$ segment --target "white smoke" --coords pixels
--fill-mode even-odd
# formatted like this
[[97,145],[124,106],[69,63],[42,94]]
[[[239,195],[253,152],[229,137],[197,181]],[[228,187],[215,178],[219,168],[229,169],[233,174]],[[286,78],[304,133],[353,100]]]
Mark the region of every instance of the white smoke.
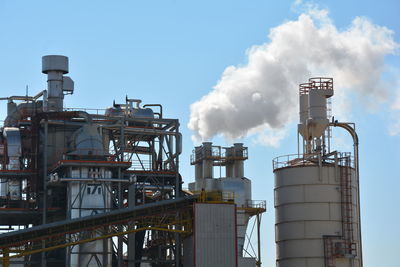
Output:
[[311,7],[294,21],[289,21],[270,30],[269,41],[261,45],[251,47],[247,52],[248,62],[240,67],[230,66],[225,69],[221,78],[210,93],[191,105],[191,114],[188,126],[194,133],[194,141],[207,140],[216,135],[222,135],[228,139],[244,137],[255,133],[259,134],[255,141],[276,147],[285,135],[285,125],[297,119],[298,106],[298,84],[305,82],[311,77],[318,76],[334,77],[335,95],[335,114],[345,114],[351,106],[347,96],[350,91],[362,97],[364,103],[373,106],[386,101],[390,92],[385,89],[381,76],[385,69],[384,57],[389,54],[393,54],[400,45],[393,40],[393,32],[387,28],[374,24],[365,18],[356,17],[345,31],[337,29],[330,19],[327,11]]

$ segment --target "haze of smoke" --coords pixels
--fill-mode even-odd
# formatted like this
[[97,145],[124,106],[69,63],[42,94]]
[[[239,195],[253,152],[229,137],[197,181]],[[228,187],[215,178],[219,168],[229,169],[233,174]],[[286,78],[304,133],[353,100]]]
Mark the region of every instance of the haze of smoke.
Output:
[[[384,88],[381,78],[385,66],[384,61],[384,56],[393,53],[399,45],[393,40],[393,32],[386,28],[373,24],[367,18],[356,17],[346,30],[338,30],[330,19],[326,10],[312,8],[300,15],[297,20],[286,22],[279,26],[270,30],[269,36],[270,42],[250,48],[247,52],[248,60],[247,65],[240,67],[230,66],[225,69],[221,78],[210,93],[191,105],[191,114],[188,126],[194,133],[193,137],[194,141],[207,140],[216,135],[222,135],[228,139],[244,137],[256,133],[260,134],[254,141],[269,145],[276,146],[285,135],[285,127],[290,121],[297,120],[298,100],[298,84],[307,81],[309,77],[318,76],[334,77],[336,110],[335,114],[350,106],[345,97],[350,88],[354,92],[363,96],[365,102],[371,104],[385,102],[389,93]],[[270,134],[278,129],[278,134]]]

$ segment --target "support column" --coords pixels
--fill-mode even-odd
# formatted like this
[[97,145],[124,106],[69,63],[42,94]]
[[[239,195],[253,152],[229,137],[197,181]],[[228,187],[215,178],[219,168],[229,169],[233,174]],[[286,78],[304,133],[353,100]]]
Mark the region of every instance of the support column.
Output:
[[[117,253],[118,261],[118,267],[123,267],[123,236],[118,236],[118,249]],[[121,209],[123,208],[123,201],[122,186],[120,181],[118,184],[118,208]],[[118,168],[118,179],[121,179],[121,168]],[[120,224],[119,228],[119,232],[122,232],[122,227]]]
[[[42,216],[42,224],[46,224],[47,222],[47,170],[48,138],[48,121],[46,120],[44,124],[44,135],[43,162],[43,195]],[[47,261],[46,256],[46,252],[42,252],[41,255],[41,265],[42,267],[46,267]],[[45,241],[43,241],[42,244],[42,248],[45,248]]]
[[[128,245],[127,249],[128,257],[128,267],[135,267],[135,249],[136,243],[135,234],[137,233],[130,233],[132,234],[128,234]],[[135,207],[136,203],[136,187],[135,183],[134,183],[129,186],[128,191],[128,202],[129,208]]]

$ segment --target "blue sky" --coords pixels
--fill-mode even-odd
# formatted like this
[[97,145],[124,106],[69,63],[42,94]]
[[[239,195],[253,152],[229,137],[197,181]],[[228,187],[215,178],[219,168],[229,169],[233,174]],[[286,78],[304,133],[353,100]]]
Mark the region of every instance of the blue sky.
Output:
[[[189,164],[189,156],[194,145],[191,138],[192,133],[187,126],[190,118],[190,105],[209,93],[217,83],[228,66],[243,66],[247,64],[246,51],[255,45],[267,44],[271,41],[268,37],[270,30],[289,21],[296,21],[302,11],[291,1],[241,1],[237,0],[201,1],[168,0],[162,1],[13,1],[1,0],[0,5],[0,96],[25,94],[25,86],[29,85],[29,92],[33,94],[46,87],[46,78],[41,72],[41,56],[49,54],[61,54],[70,57],[70,76],[75,80],[75,94],[66,98],[66,106],[71,107],[104,108],[111,105],[113,100],[123,102],[126,96],[142,99],[144,103],[162,103],[166,117],[179,118],[184,139],[184,152],[182,156],[181,171],[186,183],[193,181],[193,169]],[[398,266],[397,254],[400,247],[398,241],[400,235],[398,211],[400,178],[400,135],[389,135],[389,128],[400,115],[393,110],[395,93],[399,91],[400,60],[398,54],[386,55],[382,75],[389,97],[372,108],[365,105],[360,94],[347,94],[352,104],[348,111],[350,119],[356,123],[360,139],[360,171],[364,261],[366,267],[382,266],[393,267]],[[275,266],[272,158],[297,152],[296,125],[292,122],[287,125],[287,135],[276,148],[256,143],[254,137],[244,137],[240,139],[249,147],[249,159],[246,164],[245,175],[253,180],[253,199],[266,199],[269,208],[263,219],[263,263],[267,266]],[[378,1],[315,1],[320,9],[329,11],[329,16],[338,31],[346,30],[356,16],[365,17],[375,25],[383,26],[393,30],[393,40],[399,44],[400,23],[398,18],[400,2],[393,0]],[[0,119],[5,117],[5,103],[0,103]],[[223,137],[216,137],[212,140],[217,144],[226,145]],[[343,135],[339,135],[342,142],[350,142]],[[334,110],[332,114],[342,114],[341,110]],[[339,96],[332,101],[340,102]],[[344,145],[344,150],[352,146]]]

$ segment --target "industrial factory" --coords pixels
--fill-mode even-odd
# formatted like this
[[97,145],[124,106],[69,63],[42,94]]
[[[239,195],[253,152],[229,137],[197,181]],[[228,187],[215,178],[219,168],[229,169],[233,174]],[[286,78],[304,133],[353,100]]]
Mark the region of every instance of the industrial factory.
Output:
[[[67,56],[49,55],[42,58],[42,71],[47,77],[47,88],[33,96],[4,96],[0,100],[7,102],[7,115],[0,128],[0,266],[53,266],[168,267],[249,267],[262,266],[262,257],[273,257],[272,252],[268,255],[262,255],[261,217],[266,210],[266,201],[252,198],[252,182],[245,174],[245,162],[249,157],[248,148],[240,142],[224,148],[207,141],[194,148],[190,159],[195,179],[184,188],[183,183],[193,179],[180,176],[180,156],[182,152],[182,138],[178,119],[165,118],[162,104],[142,104],[142,100],[126,97],[123,103],[114,102],[104,109],[78,109],[65,107],[64,98],[74,93],[74,81],[68,76],[69,64]],[[354,124],[335,121],[330,113],[329,102],[333,94],[333,78],[311,78],[307,83],[301,84],[299,92],[300,120],[298,127],[298,150],[296,154],[279,157],[273,160],[275,183],[274,191],[276,218],[275,230],[277,267],[362,267],[362,258],[359,185],[358,140]],[[336,151],[331,144],[333,127],[344,128],[354,140],[354,153]],[[273,174],[264,174],[271,179]],[[252,221],[254,227],[248,227]]]

